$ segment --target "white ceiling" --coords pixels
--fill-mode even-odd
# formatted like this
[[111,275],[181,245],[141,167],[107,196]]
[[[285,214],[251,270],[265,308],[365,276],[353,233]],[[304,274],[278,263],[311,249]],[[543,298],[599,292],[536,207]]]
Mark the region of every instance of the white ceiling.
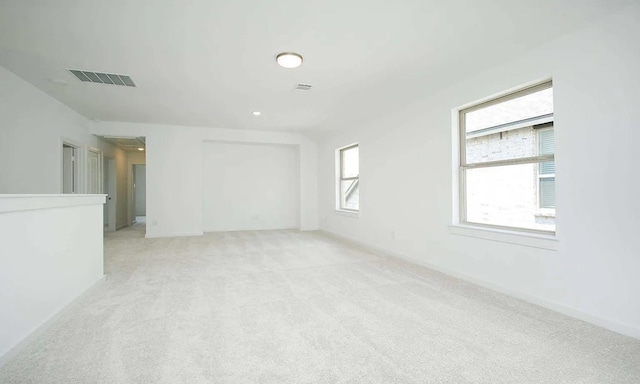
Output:
[[[54,0],[0,0],[0,64],[90,119],[232,128],[315,131],[343,126],[365,119],[426,95],[433,89],[575,29],[638,0],[316,0]],[[77,69],[131,75],[138,88],[82,83],[65,69]],[[277,67],[274,56],[281,51],[296,51],[304,56],[304,66],[294,70]],[[291,90],[297,82],[314,84],[310,92]],[[55,84],[51,79],[66,79],[67,85]],[[263,116],[253,117],[252,110],[260,110]]]

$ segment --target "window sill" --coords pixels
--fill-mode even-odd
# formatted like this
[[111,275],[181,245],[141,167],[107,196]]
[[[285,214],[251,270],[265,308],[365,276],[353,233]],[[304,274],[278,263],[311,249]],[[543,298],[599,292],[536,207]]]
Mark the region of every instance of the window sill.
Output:
[[554,236],[543,235],[496,229],[479,227],[467,225],[456,224],[449,226],[450,233],[458,235],[518,245],[549,250],[558,251],[558,239]]
[[335,209],[335,213],[342,216],[354,218],[359,218],[359,211],[351,211],[339,209]]
[[555,210],[549,209],[538,209],[537,211],[536,209],[535,216],[537,217],[550,218],[554,218],[556,217]]

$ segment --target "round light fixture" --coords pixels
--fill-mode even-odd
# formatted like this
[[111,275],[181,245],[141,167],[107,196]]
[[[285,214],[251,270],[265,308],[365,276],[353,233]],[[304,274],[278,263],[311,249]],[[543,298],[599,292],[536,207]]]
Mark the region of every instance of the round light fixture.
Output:
[[290,68],[288,69],[299,67],[303,61],[303,57],[299,54],[291,52],[284,52],[276,55],[276,60],[279,65],[285,68]]
[[260,116],[261,114],[262,113],[258,111],[254,111],[251,113],[255,116]]
[[138,147],[137,150],[140,151],[144,151],[144,148],[140,147]]

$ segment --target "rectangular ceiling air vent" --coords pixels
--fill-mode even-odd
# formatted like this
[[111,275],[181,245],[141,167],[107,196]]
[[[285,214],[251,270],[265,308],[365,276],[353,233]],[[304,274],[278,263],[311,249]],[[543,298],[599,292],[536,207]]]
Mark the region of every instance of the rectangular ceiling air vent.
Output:
[[312,86],[311,84],[298,83],[294,88],[294,90],[308,91],[311,90]]
[[102,84],[118,85],[122,86],[137,87],[133,81],[130,76],[124,75],[111,74],[95,72],[78,70],[68,70],[80,80],[84,82],[90,82]]

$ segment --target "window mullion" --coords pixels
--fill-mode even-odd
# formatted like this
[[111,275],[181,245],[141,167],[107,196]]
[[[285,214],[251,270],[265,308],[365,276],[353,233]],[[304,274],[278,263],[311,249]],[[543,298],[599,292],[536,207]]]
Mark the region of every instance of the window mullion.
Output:
[[527,88],[525,91],[519,90],[520,91],[515,91],[505,95],[464,109],[465,112],[468,113],[481,109],[485,108],[508,101],[514,99],[529,95],[547,89],[552,88],[552,82],[549,81],[532,87]]
[[462,164],[459,168],[464,169],[484,168],[501,166],[514,165],[528,164],[541,163],[545,162],[554,161],[554,157],[553,153],[548,155],[543,155],[532,157],[521,158],[504,160],[500,160],[487,162],[468,164]]
[[460,154],[459,152],[460,160],[460,165],[466,164],[466,111],[459,111],[459,132]]

